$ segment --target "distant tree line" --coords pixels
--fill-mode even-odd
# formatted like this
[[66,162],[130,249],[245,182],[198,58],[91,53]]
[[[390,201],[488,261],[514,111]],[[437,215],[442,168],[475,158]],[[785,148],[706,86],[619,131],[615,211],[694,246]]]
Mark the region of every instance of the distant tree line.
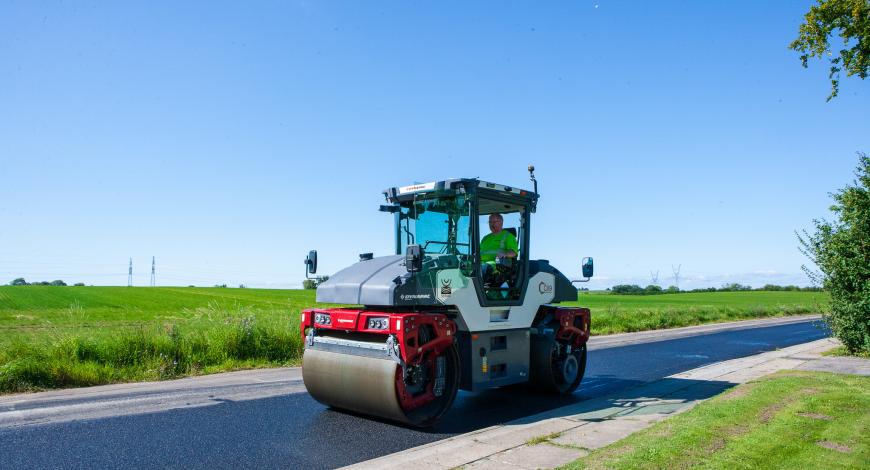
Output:
[[[8,284],[14,286],[38,285],[51,286],[68,286],[63,280],[45,281],[28,282],[23,278],[16,278]],[[74,286],[84,286],[84,283],[79,282],[74,284]]]
[[649,285],[644,288],[638,285],[621,284],[614,286],[610,289],[610,292],[615,294],[632,295],[652,295],[668,293],[678,293],[679,289],[675,286],[671,286],[666,289],[656,285]]
[[665,289],[656,285],[649,285],[645,287],[632,284],[624,284],[614,286],[608,290],[613,294],[632,295],[647,295],[706,292],[728,292],[751,291],[810,291],[817,292],[823,289],[819,287],[801,287],[793,285],[782,286],[769,284],[759,288],[753,288],[750,286],[737,283],[729,283],[718,288],[714,287],[686,290],[681,290],[675,286],[670,286]]

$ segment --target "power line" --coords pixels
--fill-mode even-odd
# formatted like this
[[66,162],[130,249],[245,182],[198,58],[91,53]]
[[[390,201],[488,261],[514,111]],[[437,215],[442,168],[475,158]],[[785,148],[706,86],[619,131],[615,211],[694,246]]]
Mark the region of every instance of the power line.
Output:
[[654,286],[659,284],[659,271],[657,270],[654,274],[651,270],[650,273],[651,282]]
[[680,272],[681,268],[681,264],[675,267],[672,264],[673,277],[675,284],[675,286],[679,289]]

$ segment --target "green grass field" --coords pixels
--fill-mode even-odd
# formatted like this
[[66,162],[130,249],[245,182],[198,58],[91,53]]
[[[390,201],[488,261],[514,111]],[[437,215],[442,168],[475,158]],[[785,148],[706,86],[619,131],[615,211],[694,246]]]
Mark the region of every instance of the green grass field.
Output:
[[14,338],[29,342],[50,339],[54,336],[68,334],[95,336],[112,335],[118,331],[146,327],[175,325],[187,328],[209,328],[217,324],[252,316],[261,323],[298,329],[298,317],[301,309],[314,305],[314,291],[291,290],[162,287],[150,288],[100,287],[0,286],[0,347]]
[[636,469],[689,468],[729,469],[740,468],[777,469],[802,469],[867,468],[870,461],[870,377],[802,371],[785,371],[740,386],[699,405],[690,411],[670,418],[567,465],[563,469]]
[[[301,356],[302,347],[298,329],[300,309],[315,305],[313,291],[248,289],[162,287],[152,288],[24,286],[0,286],[0,392],[18,391],[127,381],[159,379],[244,368],[297,364]],[[624,296],[599,293],[582,294],[576,304],[592,307],[594,334],[655,329],[748,318],[821,312],[827,300],[827,294],[814,292],[734,292],[640,296]]]
[[739,292],[717,292],[670,294],[642,296],[636,295],[615,295],[597,292],[580,294],[577,304],[590,307],[592,312],[593,334],[607,334],[670,328],[716,322],[768,317],[827,312],[829,299],[828,294],[823,292],[775,291],[743,291]]

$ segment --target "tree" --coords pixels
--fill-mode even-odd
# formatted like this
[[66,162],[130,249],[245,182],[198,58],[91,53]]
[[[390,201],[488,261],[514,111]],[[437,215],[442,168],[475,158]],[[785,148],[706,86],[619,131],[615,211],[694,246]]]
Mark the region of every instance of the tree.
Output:
[[52,286],[67,286],[67,285],[64,281],[60,280],[53,280],[55,281],[51,281],[50,284]]
[[303,280],[303,289],[315,289],[324,282],[329,279],[329,276],[320,276],[315,278],[311,278]]
[[[844,69],[847,76],[857,75],[862,79],[867,77],[870,66],[870,0],[819,0],[817,5],[813,6],[805,16],[806,22],[800,26],[798,37],[788,47],[801,53],[800,57],[803,67],[807,68],[809,58],[828,56],[831,67],[829,73],[832,86],[828,101],[838,95],[840,72]],[[832,51],[829,39],[836,32],[842,39],[844,48],[835,56]]]
[[663,293],[663,289],[660,286],[656,285],[649,285],[644,288],[644,293],[647,295],[652,295],[659,294]]
[[637,285],[631,284],[633,285],[617,285],[613,286],[611,290],[613,294],[634,295],[640,295],[644,293],[643,288]]
[[15,278],[10,284],[10,285],[15,286],[28,285],[28,284],[24,278]]
[[863,153],[859,153],[859,164],[855,173],[857,179],[852,186],[848,186],[831,195],[835,202],[831,209],[836,219],[832,221],[814,219],[815,231],[812,235],[805,231],[798,235],[801,250],[817,265],[821,273],[813,272],[804,266],[804,270],[815,283],[822,283],[831,296],[831,312],[824,316],[833,333],[850,352],[870,352],[870,157]]

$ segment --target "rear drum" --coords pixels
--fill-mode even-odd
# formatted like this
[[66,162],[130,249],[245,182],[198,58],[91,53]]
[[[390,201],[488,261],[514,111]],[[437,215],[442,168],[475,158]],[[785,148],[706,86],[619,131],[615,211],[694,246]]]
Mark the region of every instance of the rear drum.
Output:
[[569,394],[574,392],[578,387],[585,373],[587,355],[586,344],[576,348],[556,341],[552,335],[533,335],[531,348],[530,383],[534,386],[543,390],[563,394]]

